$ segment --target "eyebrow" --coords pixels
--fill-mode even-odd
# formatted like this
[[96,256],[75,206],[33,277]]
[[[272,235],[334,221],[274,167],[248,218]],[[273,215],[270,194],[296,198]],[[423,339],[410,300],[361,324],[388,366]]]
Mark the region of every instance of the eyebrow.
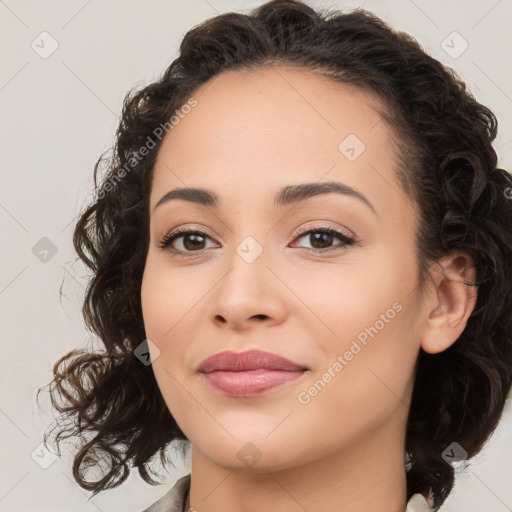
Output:
[[[343,183],[330,181],[332,182],[312,183],[306,183],[286,186],[279,190],[274,199],[274,206],[279,207],[297,203],[319,195],[331,193],[335,193],[356,198],[370,208],[374,214],[378,216],[376,210],[367,198],[357,190]],[[153,213],[160,205],[172,200],[179,199],[214,208],[218,208],[220,204],[219,196],[214,192],[208,189],[192,187],[174,189],[162,196],[153,209]]]

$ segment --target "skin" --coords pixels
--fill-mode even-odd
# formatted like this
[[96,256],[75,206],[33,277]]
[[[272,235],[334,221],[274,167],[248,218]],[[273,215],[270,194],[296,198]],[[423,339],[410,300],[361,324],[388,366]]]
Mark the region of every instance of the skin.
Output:
[[[150,197],[150,241],[141,292],[146,335],[152,342],[153,370],[167,406],[193,446],[191,488],[185,510],[193,506],[198,512],[271,510],[289,512],[329,510],[399,512],[407,507],[404,456],[405,430],[419,349],[435,354],[449,347],[462,332],[476,301],[476,292],[462,281],[475,278],[470,258],[464,255],[450,255],[431,265],[432,276],[423,295],[420,290],[414,237],[418,221],[414,205],[399,185],[393,133],[378,113],[383,107],[375,97],[351,86],[335,83],[304,70],[275,67],[248,72],[226,72],[193,92],[198,104],[166,135],[156,161]],[[225,350],[240,352],[255,348],[283,356],[310,369],[299,379],[257,397],[239,398],[222,396],[206,386],[196,368],[205,358]],[[294,205],[275,207],[272,196],[284,185],[338,181],[363,193],[377,213],[356,197],[331,193],[315,196]],[[402,308],[306,405],[297,398],[327,372],[363,330],[375,324],[397,302]],[[185,186],[209,188],[220,196],[218,209],[179,199],[154,206],[168,191]],[[299,228],[329,226],[355,236],[359,243],[343,247],[336,236],[322,245],[334,250],[317,253],[310,234],[297,238]],[[161,238],[178,227],[203,230],[209,237],[198,248],[181,237],[172,246],[194,254],[180,257],[158,247]],[[365,150],[352,162],[337,147],[351,133],[365,144]],[[253,237],[264,251],[250,264],[235,251],[247,236]],[[249,466],[236,454],[250,441],[261,458]]]

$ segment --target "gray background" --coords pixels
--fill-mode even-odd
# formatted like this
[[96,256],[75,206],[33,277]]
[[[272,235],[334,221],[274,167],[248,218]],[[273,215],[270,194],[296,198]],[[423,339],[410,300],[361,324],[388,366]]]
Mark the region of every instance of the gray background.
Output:
[[[38,411],[34,392],[50,380],[52,365],[57,358],[78,345],[84,345],[91,339],[83,324],[80,308],[87,277],[70,244],[74,220],[91,193],[93,164],[102,152],[110,147],[125,93],[132,87],[151,82],[177,55],[178,44],[187,30],[216,13],[235,10],[246,14],[262,1],[208,0],[175,1],[95,0],[52,1],[0,0],[0,40],[2,59],[0,68],[1,150],[0,216],[3,236],[0,278],[0,307],[3,356],[0,360],[0,423],[2,442],[0,485],[0,511],[139,511],[165,493],[178,477],[188,472],[187,462],[179,462],[162,486],[149,487],[134,472],[121,488],[105,492],[93,499],[72,480],[69,454],[56,461],[39,447],[52,415],[47,403]],[[512,68],[509,56],[512,45],[512,0],[466,1],[387,0],[383,1],[309,1],[311,7],[369,8],[396,27],[412,34],[434,57],[457,69],[479,101],[490,107],[498,117],[501,129],[495,144],[502,166],[512,170]],[[512,413],[509,400],[504,418],[488,445],[458,480],[454,492],[443,508],[443,512],[512,512],[511,464],[512,456]],[[59,47],[48,56],[52,44]]]

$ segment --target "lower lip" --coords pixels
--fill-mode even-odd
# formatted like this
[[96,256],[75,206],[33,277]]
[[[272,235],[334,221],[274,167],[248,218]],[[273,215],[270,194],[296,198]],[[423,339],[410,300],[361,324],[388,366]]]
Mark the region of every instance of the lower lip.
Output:
[[303,375],[306,371],[295,371],[275,370],[258,369],[258,370],[232,372],[234,371],[216,371],[203,374],[206,381],[211,388],[221,394],[234,397],[249,397],[259,395],[284,384],[294,381]]

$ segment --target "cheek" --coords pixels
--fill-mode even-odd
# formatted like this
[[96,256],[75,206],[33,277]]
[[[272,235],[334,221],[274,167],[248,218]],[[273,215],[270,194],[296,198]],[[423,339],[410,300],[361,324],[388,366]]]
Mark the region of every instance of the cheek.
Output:
[[190,332],[189,318],[193,303],[192,293],[189,286],[180,286],[181,282],[179,275],[167,266],[153,258],[150,253],[147,259],[141,286],[141,303],[146,337],[158,348],[158,357],[154,357],[154,350],[151,354],[153,371],[164,400],[169,410],[176,414],[175,418],[181,418],[185,412],[183,405],[189,402],[189,398],[180,383],[183,379],[177,370],[182,368],[186,349],[186,340],[183,336],[179,338],[179,333]]
[[[348,350],[352,340],[358,338],[362,343],[374,337],[384,338],[393,331],[398,331],[404,316],[405,302],[409,303],[417,280],[414,256],[408,257],[389,247],[376,246],[350,254],[337,264],[322,264],[297,274],[293,280],[295,294],[303,299],[312,314],[317,317],[316,324],[322,327],[323,337],[317,340],[321,348],[331,353],[342,350]],[[307,315],[309,326],[313,326],[313,316]]]
[[159,346],[160,350],[165,350],[167,341],[173,339],[178,332],[186,331],[193,316],[193,310],[200,297],[206,293],[205,284],[199,281],[192,271],[192,267],[186,268],[174,268],[166,263],[165,259],[154,257],[151,252],[148,256],[141,286],[141,299],[144,324],[147,337],[154,340]]
[[406,401],[415,362],[419,349],[418,323],[418,294],[414,292],[417,279],[415,257],[407,258],[388,248],[378,252],[367,251],[369,257],[352,268],[340,268],[338,273],[327,270],[325,279],[308,279],[310,306],[329,328],[330,333],[317,339],[317,345],[322,353],[322,363],[318,365],[308,385],[313,385],[319,414],[326,414],[333,410],[359,410],[362,416],[351,421],[364,423],[363,418],[373,415],[382,417],[402,401]]
[[187,378],[192,371],[191,354],[195,355],[200,344],[191,341],[199,339],[206,323],[204,307],[209,297],[208,294],[218,279],[218,272],[214,269],[200,272],[195,265],[185,266],[171,265],[167,259],[149,251],[141,286],[141,303],[146,337],[154,343],[160,352],[153,365],[155,375],[159,381],[165,382],[164,395],[179,384],[169,377],[168,372],[177,377],[180,375]]

